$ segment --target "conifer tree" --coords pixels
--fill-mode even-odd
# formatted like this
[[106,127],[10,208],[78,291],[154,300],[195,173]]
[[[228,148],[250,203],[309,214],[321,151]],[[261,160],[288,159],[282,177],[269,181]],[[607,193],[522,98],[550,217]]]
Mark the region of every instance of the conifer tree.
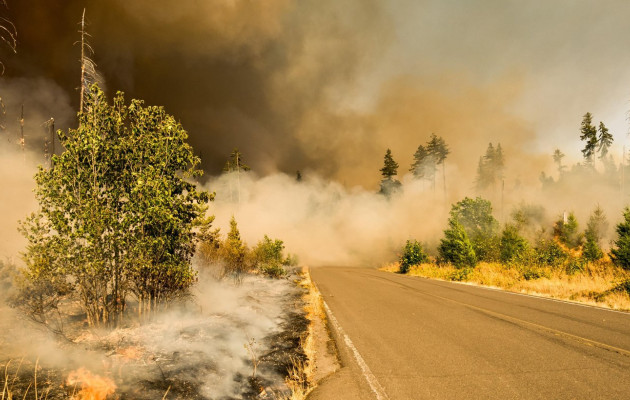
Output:
[[585,142],[585,146],[582,150],[586,166],[593,167],[594,162],[593,158],[597,149],[598,143],[597,131],[596,127],[592,125],[592,115],[588,111],[584,116],[581,125],[580,134],[580,139]]
[[583,254],[584,258],[590,261],[595,261],[601,259],[604,255],[600,245],[601,239],[605,236],[608,225],[604,211],[598,205],[590,217],[584,235],[586,240],[584,245]]
[[553,159],[557,166],[559,176],[563,176],[562,175],[566,167],[562,164],[562,160],[565,156],[565,154],[560,151],[560,150],[556,148],[553,154]]
[[613,135],[609,133],[609,130],[605,126],[603,122],[600,122],[599,127],[599,157],[602,161],[607,157],[608,151],[614,140]]
[[380,169],[383,179],[392,179],[392,177],[397,175],[397,170],[399,166],[397,162],[394,161],[390,148],[389,150],[388,148],[384,157],[384,166]]
[[380,169],[382,177],[380,188],[380,193],[388,196],[394,193],[400,189],[401,183],[397,180],[393,178],[397,174],[397,170],[399,166],[397,162],[394,160],[390,149],[387,149],[386,153],[384,157],[384,166]]
[[611,249],[610,256],[613,262],[618,266],[626,270],[630,270],[630,208],[626,207],[624,210],[623,216],[624,220],[616,226],[616,232],[618,236],[617,240],[615,242],[615,248]]
[[438,165],[442,165],[442,171],[444,191],[445,193],[446,191],[445,170],[444,166],[444,162],[447,156],[450,152],[446,143],[442,137],[439,137],[433,133],[428,143],[427,144],[426,149],[430,159],[433,163],[432,168],[433,187],[435,191],[435,173]]
[[429,161],[428,159],[429,155],[426,148],[422,145],[419,145],[413,157],[414,161],[411,166],[410,171],[416,179],[424,179],[429,176],[428,165]]

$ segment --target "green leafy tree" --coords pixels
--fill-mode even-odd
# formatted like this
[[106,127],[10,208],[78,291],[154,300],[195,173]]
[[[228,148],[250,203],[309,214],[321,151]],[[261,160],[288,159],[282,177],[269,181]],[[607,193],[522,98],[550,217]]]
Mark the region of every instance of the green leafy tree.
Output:
[[592,116],[588,111],[584,116],[581,124],[580,135],[580,139],[585,143],[585,147],[581,150],[585,161],[585,165],[592,167],[594,162],[593,158],[596,152],[599,143],[597,135],[597,129],[592,123]]
[[599,136],[598,140],[599,144],[599,158],[603,160],[605,159],[612,144],[614,139],[612,134],[610,134],[608,129],[603,122],[600,122],[599,127]]
[[478,197],[473,199],[467,197],[452,206],[450,213],[450,219],[458,221],[463,227],[474,248],[476,256],[479,260],[486,261],[496,261],[499,257],[499,240],[498,236],[499,224],[492,214],[492,206],[490,201]]
[[191,262],[195,249],[197,227],[209,222],[204,216],[211,194],[197,191],[190,179],[202,175],[198,167],[200,161],[186,142],[187,134],[180,124],[161,107],[145,107],[142,101],[134,100],[127,107],[122,92],[116,95],[110,106],[103,92],[94,84],[84,102],[84,111],[79,113],[78,129],[57,132],[64,152],[53,156],[54,167],[49,169],[40,168],[35,178],[39,210],[28,217],[21,225],[21,230],[28,242],[25,254],[24,291],[29,291],[47,280],[63,291],[76,291],[91,326],[111,322],[124,311],[127,297],[133,292],[144,307],[155,306],[183,292],[193,284],[196,278]]
[[428,262],[429,258],[425,251],[420,243],[415,240],[407,240],[404,248],[399,260],[400,264],[400,273],[406,274],[412,266],[417,265]]
[[527,251],[529,247],[527,240],[520,235],[517,227],[508,223],[504,229],[500,241],[500,258],[502,262],[506,263],[521,259]]
[[630,208],[626,207],[624,210],[623,216],[624,220],[616,226],[616,232],[618,236],[617,240],[614,243],[615,247],[611,249],[610,256],[614,264],[626,270],[630,270]]
[[456,268],[473,267],[476,265],[477,259],[475,251],[463,225],[458,222],[456,218],[449,218],[449,228],[444,231],[445,237],[441,241],[438,247],[439,257],[440,262],[447,262],[453,264]]
[[401,183],[393,177],[397,175],[398,166],[399,167],[398,163],[394,160],[390,149],[387,149],[386,153],[384,157],[384,166],[380,169],[382,177],[380,188],[380,193],[388,196],[394,193],[400,189]]
[[583,251],[583,257],[589,261],[595,261],[603,258],[604,254],[600,246],[600,241],[605,235],[608,228],[608,223],[604,211],[598,205],[589,218],[586,229],[584,234],[585,240]]
[[577,219],[572,211],[568,216],[563,215],[554,223],[554,235],[558,240],[561,243],[571,248],[577,248],[582,244],[583,236],[579,232]]

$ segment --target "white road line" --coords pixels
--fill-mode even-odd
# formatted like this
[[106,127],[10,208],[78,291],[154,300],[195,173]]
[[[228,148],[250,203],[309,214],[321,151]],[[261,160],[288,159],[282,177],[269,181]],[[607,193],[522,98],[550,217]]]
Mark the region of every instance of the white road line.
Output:
[[324,301],[323,303],[329,318],[334,327],[343,338],[345,343],[352,352],[361,370],[371,389],[376,396],[377,400],[384,400],[389,399],[383,388],[377,380],[347,334],[344,331],[333,314],[326,302]]

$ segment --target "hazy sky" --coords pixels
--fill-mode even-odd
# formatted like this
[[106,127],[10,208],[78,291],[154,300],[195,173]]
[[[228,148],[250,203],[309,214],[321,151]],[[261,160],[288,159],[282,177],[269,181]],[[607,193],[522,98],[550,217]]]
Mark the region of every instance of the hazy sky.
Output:
[[[0,87],[3,97],[26,103],[26,114],[34,92],[32,82],[16,92],[15,78],[41,82],[38,94],[64,91],[70,106],[77,108],[78,56],[76,24],[86,6],[95,59],[110,91],[123,90],[131,97],[146,99],[148,103],[163,105],[183,123],[209,174],[217,174],[233,146],[241,148],[252,167],[260,172],[311,170],[350,184],[376,185],[384,151],[390,146],[405,171],[415,149],[433,132],[445,137],[452,147],[451,163],[463,171],[471,171],[489,141],[504,143],[508,157],[523,163],[537,162],[535,169],[546,169],[554,148],[559,146],[574,162],[580,159],[579,127],[583,113],[592,111],[596,123],[604,120],[615,137],[617,158],[628,129],[626,119],[630,96],[630,2],[583,0],[526,1],[296,0],[82,0],[9,0],[8,15],[19,29],[19,53],[14,56],[2,52],[8,70]],[[72,124],[72,117],[58,116],[62,128]],[[48,118],[45,110],[30,119]],[[60,108],[57,100],[50,113]]]

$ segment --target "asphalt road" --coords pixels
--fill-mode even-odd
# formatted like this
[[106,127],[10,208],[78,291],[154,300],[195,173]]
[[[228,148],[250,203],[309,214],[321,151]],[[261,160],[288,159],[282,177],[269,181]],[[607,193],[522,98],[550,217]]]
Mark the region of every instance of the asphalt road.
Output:
[[630,314],[471,286],[398,275],[366,268],[323,267],[311,269],[312,278],[322,294],[329,311],[329,321],[340,352],[342,369],[322,382],[308,399],[315,400],[420,399],[630,399]]

